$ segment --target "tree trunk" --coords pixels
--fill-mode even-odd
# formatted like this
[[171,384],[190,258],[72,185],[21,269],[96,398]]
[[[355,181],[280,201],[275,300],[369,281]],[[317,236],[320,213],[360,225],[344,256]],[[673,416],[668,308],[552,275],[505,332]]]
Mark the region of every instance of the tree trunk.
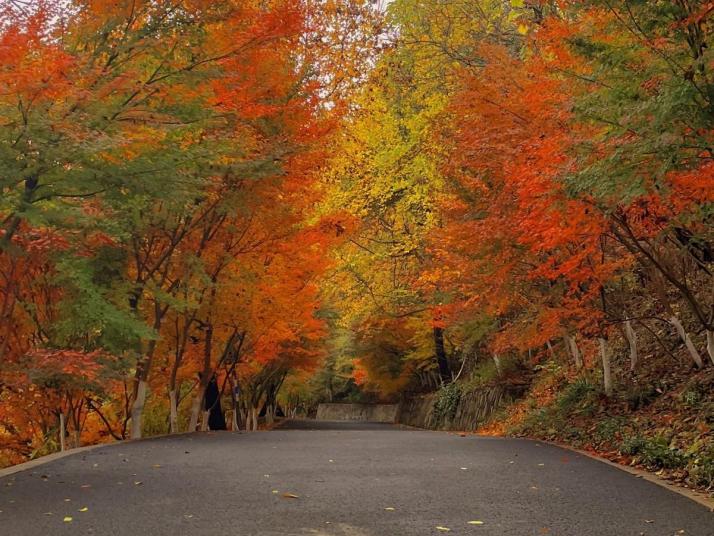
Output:
[[147,392],[147,382],[140,378],[134,402],[132,406],[131,417],[131,439],[140,439],[142,436],[142,418]]
[[624,323],[625,330],[625,334],[629,344],[630,354],[630,371],[633,372],[635,371],[638,359],[637,337],[630,320],[629,319]]
[[711,361],[714,365],[714,331],[710,330],[706,330],[707,346],[707,351]]
[[169,392],[170,404],[170,433],[175,434],[179,432],[178,425],[178,410],[177,405],[178,403],[177,398],[177,394],[176,390],[172,390]]
[[204,410],[202,413],[202,417],[200,430],[203,432],[209,431],[210,429],[209,421],[210,417],[210,411],[208,411]]
[[600,337],[599,339],[603,373],[603,385],[605,394],[608,398],[613,396],[613,387],[611,373],[610,357],[606,339]]
[[699,353],[696,349],[690,337],[686,332],[680,320],[673,314],[669,321],[676,329],[681,339],[684,343],[692,359],[698,368],[701,369],[705,366]]
[[258,429],[258,415],[259,411],[258,407],[254,407],[251,409],[252,419],[252,431],[257,431]]
[[452,379],[444,345],[443,328],[434,326],[433,331],[435,350],[439,370],[440,378],[443,384],[449,383]]
[[546,342],[546,346],[548,350],[551,357],[555,357],[555,353],[552,345],[550,340],[549,340],[547,341]]
[[61,453],[66,450],[66,428],[65,417],[63,413],[60,413],[59,418],[59,433]]
[[569,335],[565,337],[567,347],[568,347],[577,369],[582,369],[583,365],[582,357],[576,341],[573,336]]
[[503,370],[502,372],[502,367],[500,358],[497,354],[493,354],[492,358],[495,365],[496,370],[498,377],[502,376]]
[[198,393],[197,393],[192,402],[190,418],[188,430],[190,432],[195,432],[198,426],[205,394],[206,385],[202,377],[199,383]]

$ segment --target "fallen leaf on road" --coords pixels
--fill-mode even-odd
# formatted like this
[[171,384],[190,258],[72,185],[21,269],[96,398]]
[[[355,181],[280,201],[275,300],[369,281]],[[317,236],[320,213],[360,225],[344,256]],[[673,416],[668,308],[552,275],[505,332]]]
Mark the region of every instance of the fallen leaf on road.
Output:
[[67,523],[72,522],[73,518],[70,516],[65,516],[63,519],[64,522]]
[[450,532],[451,530],[450,528],[442,526],[438,526],[437,525],[436,530],[443,532]]
[[473,521],[469,521],[468,524],[471,525],[483,525],[484,523],[484,522],[479,520],[475,520]]
[[79,486],[82,488],[89,488],[92,486],[88,484],[84,484],[84,485]]
[[273,495],[274,494],[278,494],[280,492],[277,490],[272,490]]
[[143,485],[143,482],[141,481],[136,481],[135,480],[134,485],[138,486]]
[[79,508],[79,512],[87,512],[89,510],[88,507],[84,507],[80,509]]
[[159,468],[162,466],[159,464],[155,464],[151,466],[154,468]]
[[465,471],[466,469],[467,471],[467,467],[461,467],[460,469]]
[[395,511],[395,508],[393,507],[385,507],[384,510],[387,511]]
[[291,493],[284,493],[283,496],[285,498],[294,499],[298,499],[299,497],[298,495]]

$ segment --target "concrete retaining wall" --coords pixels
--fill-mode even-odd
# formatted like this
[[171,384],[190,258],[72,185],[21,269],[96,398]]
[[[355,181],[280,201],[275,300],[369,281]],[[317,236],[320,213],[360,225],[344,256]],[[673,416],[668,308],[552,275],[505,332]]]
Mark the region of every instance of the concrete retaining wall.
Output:
[[486,387],[467,392],[463,392],[450,404],[444,404],[439,392],[410,398],[401,403],[398,423],[421,428],[436,430],[447,430],[474,431],[491,417],[494,412],[510,402],[522,396],[527,389],[527,385],[511,385]]
[[316,420],[331,421],[355,421],[372,422],[395,423],[397,422],[399,411],[399,405],[395,404],[391,405],[383,404],[374,405],[368,404],[354,404],[324,403],[318,405]]
[[510,396],[503,387],[490,387],[476,390],[472,392],[461,394],[458,400],[452,407],[440,408],[438,402],[438,392],[409,399],[402,403],[399,423],[420,428],[439,430],[452,430],[473,431],[486,421]]

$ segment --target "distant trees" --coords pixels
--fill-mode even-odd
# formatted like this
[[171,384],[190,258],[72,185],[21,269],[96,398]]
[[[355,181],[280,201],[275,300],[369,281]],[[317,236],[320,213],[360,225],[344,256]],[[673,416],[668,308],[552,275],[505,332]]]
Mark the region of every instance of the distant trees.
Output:
[[[650,337],[663,327],[679,338],[694,367],[703,368],[712,356],[714,297],[712,293],[714,178],[711,174],[711,83],[708,42],[710,10],[706,2],[643,3],[611,2],[485,2],[467,0],[392,2],[390,12],[396,35],[393,47],[373,72],[373,85],[408,89],[409,95],[366,89],[367,99],[346,127],[374,133],[398,117],[403,136],[416,124],[422,137],[419,150],[398,152],[396,142],[378,146],[358,158],[365,162],[345,172],[344,186],[350,200],[366,198],[386,180],[398,193],[399,203],[425,193],[430,225],[399,227],[423,230],[406,289],[438,312],[439,323],[422,316],[420,329],[442,328],[450,359],[456,366],[478,353],[497,357],[497,369],[505,356],[555,351],[559,342],[575,369],[599,363],[606,395],[613,394],[617,375],[611,363],[613,338],[621,338],[628,349],[629,370],[639,366],[638,337]],[[413,334],[401,357],[404,364],[418,354],[423,366],[437,373],[441,352]],[[345,274],[354,270],[354,257],[371,268],[385,257],[369,243],[343,259]],[[391,154],[400,154],[396,170],[368,171]],[[355,240],[375,212],[356,209]],[[388,271],[368,271],[374,296],[386,295],[373,282]],[[427,154],[430,174],[412,171]],[[385,202],[369,204],[379,210],[399,206],[383,195]],[[415,218],[413,202],[401,211]],[[414,372],[412,389],[425,381]],[[364,129],[365,116],[378,126]],[[354,273],[357,287],[366,277]]]

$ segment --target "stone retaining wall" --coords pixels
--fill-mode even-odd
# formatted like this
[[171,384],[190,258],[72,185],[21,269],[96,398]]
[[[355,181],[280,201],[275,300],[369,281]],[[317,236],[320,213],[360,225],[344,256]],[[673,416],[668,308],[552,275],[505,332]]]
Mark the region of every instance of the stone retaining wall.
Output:
[[326,421],[354,421],[396,423],[399,411],[399,405],[395,404],[353,404],[331,403],[323,403],[318,406],[316,419]]
[[415,397],[402,402],[398,423],[421,428],[436,430],[454,430],[473,431],[486,421],[491,415],[505,403],[512,400],[520,394],[512,389],[501,386],[494,386],[460,394],[452,404],[445,405],[442,400],[440,405],[440,392]]

